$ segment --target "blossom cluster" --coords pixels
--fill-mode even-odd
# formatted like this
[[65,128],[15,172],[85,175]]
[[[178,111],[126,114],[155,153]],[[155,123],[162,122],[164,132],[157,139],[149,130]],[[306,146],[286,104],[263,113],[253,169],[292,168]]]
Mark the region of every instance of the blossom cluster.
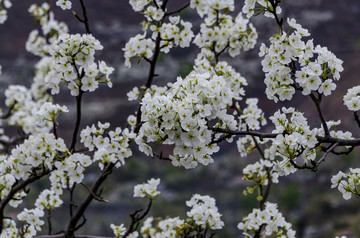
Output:
[[[55,138],[54,134],[48,133],[37,133],[39,134],[30,135],[29,138],[12,150],[10,156],[1,161],[1,176],[11,176],[15,179],[19,180],[28,178],[33,172],[34,168],[42,168],[44,167],[52,170],[55,160],[56,159],[62,156],[62,153],[66,153],[67,149],[63,139],[59,138]],[[2,194],[1,196],[2,198],[8,194]]]
[[84,144],[85,147],[89,149],[89,151],[95,151],[93,158],[94,162],[98,161],[100,169],[104,169],[107,164],[112,163],[116,164],[116,167],[119,167],[125,164],[125,159],[131,156],[132,152],[129,147],[130,140],[134,139],[135,135],[134,133],[129,131],[127,128],[123,130],[119,127],[114,130],[109,130],[105,135],[105,131],[110,127],[110,123],[102,123],[98,122],[98,129],[95,125],[89,126],[82,130],[80,134],[81,139],[80,142]]
[[0,0],[0,24],[3,24],[7,19],[7,10],[12,6],[12,2],[9,0]]
[[216,206],[215,199],[207,195],[203,196],[198,194],[194,194],[190,200],[186,202],[186,205],[192,209],[186,213],[188,217],[192,218],[196,225],[197,225],[204,229],[208,229],[209,228],[213,230],[220,229],[224,226],[224,222],[221,219],[221,215],[218,211],[218,209]]
[[153,178],[149,180],[148,179],[147,183],[141,184],[136,185],[134,188],[134,197],[145,197],[145,196],[151,199],[153,199],[160,194],[160,191],[157,191],[157,186],[159,185],[160,181],[160,179],[155,179]]
[[161,238],[174,237],[172,238],[178,237],[183,233],[187,225],[186,224],[184,220],[179,218],[179,217],[172,218],[168,218],[163,220],[159,220],[156,225],[154,227],[153,223],[155,219],[152,217],[150,217],[145,220],[140,232],[141,232],[142,237],[148,237]]
[[[249,98],[245,100],[247,105],[243,110],[242,108],[239,118],[239,130],[243,131],[254,130],[259,130],[261,126],[265,126],[267,122],[264,115],[263,111],[258,106],[258,98]],[[246,136],[240,137],[237,141],[237,147],[241,157],[246,157],[250,153],[256,149],[256,143],[262,144],[268,141],[268,139],[259,140],[258,138],[248,135],[244,135]],[[240,110],[239,106],[238,108],[239,112]]]
[[[162,6],[163,2],[161,1],[135,0],[131,0],[130,3],[134,11],[143,13],[147,21],[143,23],[144,33],[131,38],[130,39],[123,49],[125,60],[125,64],[127,67],[131,67],[131,60],[132,58],[151,60],[157,43],[161,52],[168,53],[172,47],[178,47],[184,48],[189,46],[194,35],[191,29],[193,25],[189,22],[184,21],[178,16],[169,16],[168,22],[165,21],[166,11]],[[147,37],[147,32],[151,31],[151,37]]]
[[275,10],[274,7],[274,5],[268,0],[245,0],[244,5],[242,9],[242,12],[247,15],[248,19],[249,18],[255,14],[255,11],[258,11],[264,14],[264,16],[274,18],[274,13],[279,14],[283,11],[282,10],[280,6],[276,6]]
[[3,220],[3,230],[1,231],[0,238],[17,238],[19,235],[18,228],[17,230],[15,221],[9,218],[7,218]]
[[[316,153],[315,146],[318,141],[316,137],[318,134],[318,129],[310,129],[306,118],[302,113],[297,111],[293,108],[282,108],[282,113],[279,109],[270,119],[275,126],[275,129],[271,132],[278,134],[275,139],[272,140],[272,144],[269,148],[265,150],[265,157],[274,160],[274,169],[278,172],[280,176],[284,176],[296,171],[296,168],[291,164],[294,163],[298,165],[309,164],[316,158]],[[275,161],[275,157],[280,157],[282,161]]]
[[201,50],[201,51],[197,58],[206,58],[210,60],[213,59],[229,48],[229,54],[233,57],[240,54],[240,50],[247,51],[254,48],[258,36],[255,27],[250,23],[248,19],[244,19],[240,12],[235,18],[230,14],[234,9],[234,0],[221,1],[217,0],[211,1],[204,1],[192,0],[190,3],[190,7],[195,8],[201,17],[205,17],[204,22],[200,26],[200,31],[195,37],[194,42]]
[[[55,138],[54,134],[46,133],[37,133],[39,134],[30,135],[29,138],[12,150],[10,156],[6,156],[4,155],[0,157],[0,181],[1,185],[0,190],[0,198],[6,200],[14,186],[18,181],[25,180],[30,177],[47,170],[51,172],[56,164],[56,161],[60,160],[65,156],[67,149],[63,140],[59,138]],[[36,207],[32,209],[25,209],[18,214],[17,218],[25,223],[21,230],[24,232],[24,237],[32,237],[36,235],[36,231],[39,231],[44,223],[40,218],[44,215],[44,209],[46,208],[51,209],[59,206],[63,203],[58,194],[53,191],[48,190],[44,190],[36,201]],[[17,231],[16,226],[14,222],[10,222],[1,233],[1,237],[16,237]],[[24,191],[20,191],[11,197],[10,206],[17,207],[28,194]]]
[[47,95],[43,95],[41,98],[39,94],[35,96],[36,91],[25,87],[20,85],[10,85],[5,91],[5,104],[11,112],[9,116],[6,120],[8,125],[17,126],[23,130],[25,134],[44,132],[48,132],[52,129],[53,125],[50,121],[44,119],[41,114],[45,113],[43,109],[44,109],[43,105],[51,99]]
[[[140,236],[143,237],[165,238],[174,237],[181,237],[185,234],[192,234],[208,230],[208,229],[213,230],[221,229],[224,225],[224,223],[221,219],[221,214],[219,213],[215,203],[215,199],[206,195],[205,197],[198,194],[194,194],[190,200],[186,202],[186,205],[192,209],[187,214],[188,218],[185,220],[178,217],[165,219],[150,217],[146,219],[141,227],[140,232],[136,231],[132,232],[128,237],[135,238]],[[116,238],[121,238],[126,232],[126,228],[123,224],[116,226],[118,225],[111,224],[110,226],[113,231]],[[134,190],[136,190],[138,186],[143,186],[147,184],[141,184],[135,186]],[[160,181],[158,180],[152,179],[147,182],[154,181]],[[154,220],[157,223],[154,225]]]
[[[310,95],[313,91],[328,97],[336,87],[334,80],[339,80],[340,74],[343,70],[342,61],[326,48],[318,45],[314,47],[312,39],[305,42],[301,39],[311,34],[294,20],[288,18],[287,21],[293,32],[283,32],[273,35],[270,39],[271,44],[268,48],[263,42],[261,46],[259,56],[265,58],[261,61],[265,74],[266,94],[268,98],[277,102],[279,98],[282,101],[287,100],[291,100],[295,93],[295,89],[301,89],[303,95]],[[300,67],[298,70],[297,65]]]
[[41,231],[41,226],[44,225],[44,221],[39,218],[43,217],[45,213],[44,212],[43,210],[37,208],[31,209],[27,209],[25,208],[22,212],[17,215],[17,218],[21,221],[25,221],[27,225],[24,226],[23,231],[25,234],[24,238],[25,237],[32,237],[36,235],[37,231]]
[[360,86],[355,86],[347,90],[346,96],[345,94],[343,98],[344,103],[347,107],[349,110],[357,112],[360,108]]
[[345,173],[341,171],[340,171],[335,175],[332,177],[331,182],[332,183],[331,188],[336,188],[337,186],[338,190],[342,193],[344,199],[349,200],[352,196],[353,195],[357,197],[360,197],[360,169],[358,168],[350,168],[350,172],[349,173]]
[[80,90],[84,92],[88,91],[91,92],[98,88],[99,83],[107,83],[109,87],[113,86],[108,76],[113,72],[114,68],[107,66],[104,61],[94,62],[95,58],[95,51],[103,49],[103,47],[98,40],[96,40],[91,34],[82,34],[84,35],[77,34],[73,35],[66,33],[60,35],[57,39],[51,46],[49,52],[54,62],[52,62],[50,69],[44,79],[45,83],[51,88],[51,93],[55,94],[59,93],[61,84],[65,84],[70,89],[71,95],[76,96],[78,95]]
[[72,2],[69,0],[57,0],[56,5],[59,6],[62,10],[66,10],[71,9],[72,5]]
[[277,204],[266,202],[264,210],[257,209],[253,209],[253,211],[245,217],[243,219],[238,225],[238,229],[243,230],[243,235],[247,238],[255,237],[254,236],[257,232],[261,238],[270,237],[283,237],[290,238],[295,237],[295,231],[291,229],[291,224],[287,222],[279,211],[278,212]]
[[[279,182],[278,178],[279,174],[272,169],[274,164],[270,161],[261,159],[261,160],[252,164],[247,165],[243,170],[243,180],[248,181],[255,182],[255,187],[259,186],[268,185],[269,181],[268,177],[270,176],[270,178],[272,183],[277,183]],[[244,192],[245,194],[249,194],[253,193],[254,189],[254,187],[247,187],[245,191]],[[261,197],[258,197],[258,200],[261,200]]]
[[68,27],[66,23],[57,21],[54,17],[54,13],[51,10],[50,6],[46,1],[40,5],[34,4],[29,7],[28,11],[35,19],[39,23],[41,27],[41,33],[36,29],[32,30],[29,36],[25,47],[27,51],[33,54],[41,57],[45,57],[49,55],[50,46],[57,38],[60,35],[68,32]]
[[[243,87],[246,83],[245,79],[235,72],[232,67],[220,61],[210,72],[199,67],[183,79],[179,77],[175,83],[167,85],[170,87],[151,87],[151,89],[147,90],[141,103],[141,109],[142,115],[141,119],[143,123],[136,141],[139,144],[143,143],[143,139],[148,144],[152,142],[161,142],[164,144],[175,144],[174,154],[169,156],[174,166],[183,166],[186,168],[192,168],[200,164],[206,165],[213,162],[211,154],[218,151],[218,145],[211,143],[213,132],[208,126],[208,122],[218,120],[214,127],[226,129],[236,130],[238,124],[233,115],[227,114],[227,108],[233,104],[233,100],[240,99],[243,92]],[[152,154],[151,148],[147,147],[147,154]]]
[[263,112],[258,106],[258,101],[260,101],[256,98],[247,98],[245,102],[247,106],[243,109],[239,118],[240,119],[239,129],[244,130],[259,130],[261,126],[265,126],[267,122]]

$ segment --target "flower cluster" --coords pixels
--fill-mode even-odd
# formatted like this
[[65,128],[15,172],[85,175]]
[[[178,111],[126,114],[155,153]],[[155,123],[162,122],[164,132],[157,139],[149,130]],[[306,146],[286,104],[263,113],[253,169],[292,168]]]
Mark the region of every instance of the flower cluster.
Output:
[[46,189],[40,193],[38,198],[36,199],[35,206],[43,210],[47,209],[50,210],[61,206],[63,202],[60,197],[60,193],[57,193],[57,191]]
[[346,94],[343,98],[344,103],[347,107],[349,110],[357,112],[360,108],[360,86],[356,86],[349,89],[348,90]]
[[145,196],[151,199],[153,199],[161,193],[158,191],[157,190],[157,186],[159,185],[160,181],[160,179],[155,179],[153,178],[149,180],[148,179],[147,183],[139,184],[134,187],[134,197],[145,197]]
[[131,58],[135,57],[140,59],[145,58],[150,59],[153,55],[153,51],[155,47],[155,43],[150,39],[146,38],[146,35],[143,34],[139,34],[134,37],[131,37],[127,43],[126,42],[125,48],[123,48],[125,60],[125,66],[129,67],[130,69],[131,65]]
[[34,4],[31,5],[28,10],[29,12],[41,26],[42,34],[36,29],[32,30],[30,34],[26,43],[26,50],[31,53],[38,56],[45,57],[49,55],[50,45],[52,43],[56,40],[58,36],[69,31],[66,23],[57,21],[54,17],[54,13],[51,11],[50,6],[47,2],[43,2],[41,6]]
[[[291,100],[297,88],[302,90],[303,95],[308,95],[315,91],[323,95],[328,96],[336,87],[334,80],[339,80],[340,74],[343,70],[342,63],[337,57],[326,48],[318,45],[314,47],[312,39],[305,42],[301,38],[310,35],[306,29],[305,29],[293,19],[288,19],[287,21],[290,27],[295,30],[291,34],[284,32],[273,35],[270,39],[271,45],[267,48],[263,42],[260,49],[259,57],[265,56],[262,62],[263,70],[266,74],[265,81],[266,87],[266,94],[268,98],[277,102],[279,98],[281,101],[286,100]],[[297,63],[301,69],[296,69]],[[292,76],[296,77],[294,81]]]
[[[198,194],[194,194],[190,200],[186,201],[186,205],[192,209],[187,212],[188,219],[184,220],[179,218],[179,217],[163,219],[157,218],[156,226],[152,225],[155,219],[152,217],[148,217],[144,222],[140,230],[140,234],[137,230],[133,232],[127,237],[135,238],[141,234],[141,237],[167,238],[172,237],[182,237],[184,233],[188,235],[198,233],[204,234],[208,229],[215,230],[220,229],[224,226],[224,222],[221,220],[221,216],[216,205],[215,199],[209,196],[202,196]],[[145,183],[136,185],[134,188],[134,197],[147,197],[152,200],[161,193],[156,189],[160,182],[160,179],[154,179],[152,178]],[[121,238],[126,232],[126,228],[123,224],[119,225],[110,224],[110,227],[113,231],[116,238]]]
[[[261,160],[252,164],[247,165],[243,170],[243,180],[248,181],[255,182],[255,187],[264,185],[268,185],[269,181],[268,180],[269,175],[272,183],[278,183],[279,181],[278,179],[279,175],[277,172],[273,171],[272,166],[273,168],[273,163],[270,161],[261,159]],[[249,194],[253,193],[254,189],[254,187],[247,187],[245,191],[244,192],[245,194]],[[261,200],[261,197],[258,197],[258,200]]]
[[318,129],[313,129],[311,130],[303,113],[295,111],[295,108],[282,108],[282,113],[279,109],[270,119],[276,127],[272,132],[278,134],[275,139],[272,140],[272,144],[269,148],[265,150],[265,156],[273,161],[277,155],[282,161],[274,161],[275,165],[274,169],[282,176],[295,172],[296,170],[292,163],[296,163],[298,165],[302,165],[306,163],[311,163],[316,157],[316,153],[315,146],[318,142],[316,137],[318,134]]
[[[35,93],[40,91],[32,90],[36,88],[28,89],[26,87],[18,85],[10,85],[8,89],[5,90],[5,102],[6,106],[10,109],[11,113],[7,120],[8,125],[17,126],[19,127],[27,134],[33,133],[48,132],[52,129],[53,125],[49,120],[44,120],[46,106],[43,107],[44,104],[48,105],[56,106],[49,102],[50,97],[44,94],[42,98],[39,94],[35,96]],[[67,111],[65,108],[59,108],[60,110]],[[58,109],[56,113],[60,112]]]
[[240,122],[239,129],[244,130],[259,130],[261,126],[265,126],[267,122],[263,112],[258,106],[258,99],[256,98],[247,98],[245,102],[247,105],[242,111],[241,115],[240,115],[239,119],[241,119]]
[[275,10],[274,7],[274,5],[268,0],[245,0],[244,5],[242,9],[242,12],[247,15],[248,19],[249,18],[255,14],[255,11],[260,11],[258,12],[264,13],[264,16],[274,18],[274,13],[279,14],[283,11],[282,10],[280,6],[276,6]]
[[[226,109],[232,105],[234,99],[240,99],[243,92],[243,86],[247,82],[227,64],[220,62],[209,72],[202,72],[201,68],[190,73],[187,77],[183,79],[179,77],[175,83],[169,84],[169,88],[163,86],[162,88],[153,86],[150,90],[147,90],[141,103],[142,121],[143,123],[138,137],[136,141],[140,146],[146,136],[145,143],[158,142],[163,142],[163,144],[175,144],[174,153],[170,158],[174,166],[183,166],[186,168],[192,168],[200,164],[206,165],[213,162],[211,154],[218,151],[218,146],[212,143],[212,132],[208,126],[208,121],[218,120],[214,127],[226,129],[237,130],[237,123],[234,116],[228,114]],[[147,154],[151,154],[151,148],[146,147]]]
[[224,10],[228,10],[233,11],[234,9],[234,0],[215,0],[211,1],[199,0],[191,0],[190,3],[190,7],[196,9],[198,14],[203,18],[206,15],[215,21],[216,17],[216,11]]
[[51,189],[53,191],[57,194],[63,193],[62,188],[69,188],[73,187],[75,183],[80,184],[84,178],[85,168],[92,164],[93,162],[89,156],[84,154],[78,153],[75,153],[66,158],[59,158],[54,164],[56,168],[50,175]]
[[108,67],[105,62],[101,61],[98,64],[94,62],[94,55],[96,50],[101,50],[103,48],[99,41],[89,34],[84,34],[82,35],[78,34],[72,35],[65,33],[58,37],[58,38],[51,46],[50,53],[54,61],[55,61],[44,80],[47,85],[51,88],[51,93],[55,94],[59,93],[61,84],[65,84],[71,91],[71,95],[76,96],[78,95],[80,90],[84,92],[89,91],[91,92],[98,88],[99,83],[107,83],[110,88],[112,85],[109,76],[114,70],[112,67]]
[[116,224],[111,224],[110,227],[113,231],[115,236],[115,238],[120,238],[124,235],[126,231],[126,226],[125,228],[124,224],[122,224],[118,226],[114,225]]
[[213,230],[220,229],[224,226],[224,222],[220,219],[222,215],[218,212],[218,208],[216,206],[215,199],[207,195],[203,196],[198,194],[194,194],[190,200],[186,202],[186,205],[192,209],[186,213],[188,217],[192,218],[196,225],[200,226],[203,229],[211,229]]
[[1,231],[0,238],[15,238],[19,237],[18,230],[16,227],[16,223],[12,219],[6,218],[3,221],[3,230]]
[[57,0],[56,5],[59,6],[62,10],[66,10],[71,9],[72,5],[72,2],[69,0]]
[[[165,10],[162,6],[163,2],[161,1],[135,0],[131,0],[130,3],[134,11],[143,13],[147,21],[143,23],[144,33],[131,38],[125,46],[124,50],[125,64],[127,67],[131,67],[131,59],[133,58],[150,60],[153,55],[153,53],[156,46],[161,52],[168,53],[171,48],[178,47],[184,48],[189,46],[194,35],[191,30],[192,26],[191,22],[186,22],[180,19],[180,16],[169,16],[169,22],[165,22]],[[148,29],[151,33],[151,39],[146,37]]]
[[27,222],[25,223],[27,224],[23,226],[24,237],[28,238],[33,237],[36,235],[37,231],[41,231],[41,227],[44,223],[45,222],[39,218],[43,217],[45,213],[44,212],[43,210],[37,208],[33,209],[27,209],[25,208],[22,212],[17,215],[17,218],[21,221]]
[[290,238],[295,237],[295,231],[291,229],[291,224],[287,222],[277,208],[277,204],[266,202],[264,210],[257,209],[253,209],[253,211],[245,217],[243,219],[238,225],[238,229],[244,231],[243,233],[246,238],[250,238],[254,236],[257,232],[260,232],[258,237],[264,238],[267,237],[283,237]]
[[99,161],[99,166],[102,170],[107,164],[112,163],[116,164],[116,168],[125,164],[125,159],[131,156],[132,152],[129,147],[130,140],[134,139],[135,135],[134,133],[130,132],[127,128],[123,130],[119,127],[114,130],[108,131],[106,136],[104,136],[105,130],[109,128],[110,124],[106,123],[103,124],[99,122],[98,125],[99,129],[97,129],[94,124],[90,127],[88,126],[80,132],[81,142],[91,151],[95,151],[93,161]]
[[234,0],[221,1],[217,0],[212,1],[196,0],[191,0],[190,7],[195,8],[200,16],[202,17],[206,16],[203,23],[200,26],[200,32],[195,36],[194,43],[201,49],[201,53],[198,55],[198,59],[202,58],[206,58],[210,60],[216,57],[229,48],[229,54],[233,57],[240,54],[240,50],[247,51],[254,47],[258,36],[256,30],[253,25],[248,23],[250,21],[243,18],[240,12],[234,19],[230,14],[234,9]]
[[9,0],[0,0],[0,24],[3,24],[7,19],[7,10],[12,6],[12,2]]
[[338,190],[342,193],[344,199],[349,200],[354,194],[356,197],[360,197],[360,169],[358,168],[350,168],[350,172],[349,173],[345,173],[341,171],[340,171],[335,175],[332,177],[331,182],[332,183],[331,188],[336,188],[337,186]]
[[177,217],[173,218],[168,218],[163,220],[159,220],[154,228],[153,224],[151,224],[155,221],[153,217],[150,217],[145,220],[143,225],[141,228],[141,233],[142,237],[166,238],[171,237],[175,238],[176,237],[181,237],[178,235],[181,235],[184,231],[186,226],[187,226],[184,220]]

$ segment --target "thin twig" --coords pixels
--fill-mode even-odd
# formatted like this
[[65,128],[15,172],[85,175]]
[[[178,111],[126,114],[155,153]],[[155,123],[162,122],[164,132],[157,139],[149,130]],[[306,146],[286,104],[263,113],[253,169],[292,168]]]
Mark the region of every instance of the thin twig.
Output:
[[83,13],[83,22],[85,26],[86,32],[87,34],[91,34],[90,26],[89,25],[89,21],[88,19],[86,7],[83,0],[80,0],[81,6]]
[[96,194],[99,189],[101,185],[106,179],[109,174],[111,174],[112,171],[115,166],[115,163],[111,163],[106,166],[102,172],[98,177],[94,183],[91,189],[91,193],[88,194],[88,195],[83,201],[75,214],[71,219],[69,223],[66,231],[65,234],[66,237],[73,237],[74,233],[77,229],[78,228],[77,224],[79,221],[83,216],[87,208],[95,197],[94,194]]
[[175,14],[179,13],[185,9],[189,6],[190,6],[190,3],[187,3],[186,5],[177,10],[171,12],[165,13],[164,17],[167,17],[172,15]]

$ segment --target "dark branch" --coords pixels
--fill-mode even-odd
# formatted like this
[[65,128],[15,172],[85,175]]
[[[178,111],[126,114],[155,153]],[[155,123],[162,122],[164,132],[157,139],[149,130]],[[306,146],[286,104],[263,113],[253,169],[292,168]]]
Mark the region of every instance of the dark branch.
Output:
[[67,230],[65,233],[65,237],[74,237],[74,233],[78,227],[77,224],[81,218],[84,214],[87,208],[96,196],[94,196],[97,192],[99,189],[101,185],[106,179],[109,174],[111,174],[112,171],[116,164],[112,163],[108,165],[107,165],[102,172],[98,177],[93,185],[91,189],[91,193],[88,194],[88,195],[83,201],[79,207],[75,215],[73,216],[68,225]]
[[177,10],[171,12],[165,13],[165,16],[163,17],[166,17],[179,13],[185,9],[191,4],[189,3],[186,4],[186,5]]

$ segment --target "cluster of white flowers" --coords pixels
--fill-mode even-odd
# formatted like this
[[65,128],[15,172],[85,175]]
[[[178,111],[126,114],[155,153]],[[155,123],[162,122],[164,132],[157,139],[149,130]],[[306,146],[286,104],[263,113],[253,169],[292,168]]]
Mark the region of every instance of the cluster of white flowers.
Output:
[[201,17],[206,16],[203,23],[200,26],[200,32],[195,36],[194,43],[201,49],[201,53],[197,57],[198,59],[202,58],[213,59],[217,53],[219,54],[229,47],[229,54],[233,57],[240,54],[240,50],[247,51],[254,48],[258,36],[256,30],[252,24],[248,24],[249,20],[243,18],[240,12],[234,19],[230,14],[234,9],[234,0],[221,1],[217,0],[211,1],[207,1],[191,0],[190,7],[195,8]]
[[272,132],[278,134],[275,139],[272,140],[272,144],[269,148],[265,150],[265,157],[274,160],[276,156],[280,157],[282,161],[274,161],[274,169],[278,172],[280,176],[285,176],[296,171],[291,162],[295,163],[300,166],[306,164],[310,164],[316,157],[316,153],[315,146],[318,142],[316,137],[318,134],[317,128],[311,130],[303,113],[297,111],[293,108],[282,108],[282,113],[279,109],[270,119],[276,127]]
[[106,128],[107,130],[111,124],[107,123],[101,124],[103,123],[98,122],[99,129],[97,129],[94,124],[90,127],[88,126],[80,132],[81,142],[91,151],[95,150],[93,161],[99,161],[99,166],[102,170],[107,164],[111,163],[115,163],[117,168],[125,164],[125,159],[131,156],[132,152],[129,147],[130,140],[134,139],[135,135],[134,133],[130,132],[127,128],[123,130],[119,127],[114,130],[109,131],[104,135]]
[[[273,171],[272,166],[273,168],[273,163],[270,161],[261,159],[261,160],[252,164],[247,165],[243,170],[243,180],[248,181],[255,182],[255,187],[259,186],[260,185],[268,185],[269,181],[268,180],[268,173],[270,174],[271,182],[274,183],[278,183],[279,181],[278,179],[279,175],[277,172]],[[254,190],[254,187],[247,187],[245,191],[243,192],[246,194],[252,194]],[[259,201],[262,197],[258,197]]]
[[256,98],[248,98],[245,103],[248,105],[243,109],[241,114],[239,118],[241,119],[240,122],[239,129],[244,130],[259,130],[261,126],[265,126],[267,122],[263,112],[258,106],[258,99]]
[[39,208],[43,210],[46,209],[51,210],[53,209],[61,206],[63,202],[60,197],[60,193],[57,193],[57,191],[46,189],[41,192],[36,200],[35,205],[38,209]]
[[85,168],[92,164],[93,161],[91,160],[90,156],[83,154],[79,153],[75,153],[64,159],[62,158],[58,159],[54,164],[56,168],[50,175],[51,189],[53,191],[57,194],[63,193],[62,188],[72,188],[75,183],[80,184],[84,178]]
[[68,112],[68,110],[66,106],[61,106],[58,104],[54,104],[50,102],[45,102],[41,107],[37,113],[38,116],[44,120],[55,122],[56,118],[59,114],[61,112]]
[[9,0],[0,0],[0,24],[3,24],[7,19],[7,10],[12,6],[12,2]]
[[12,219],[6,218],[3,221],[3,230],[1,231],[0,238],[15,238],[19,237],[18,229],[16,227],[16,223]]
[[37,208],[31,209],[27,209],[25,208],[22,212],[17,215],[17,218],[21,221],[27,222],[26,223],[21,231],[24,233],[24,238],[30,238],[35,236],[37,232],[41,230],[41,227],[44,223],[45,222],[39,218],[43,217],[45,213],[44,212],[43,210]]
[[[131,38],[130,39],[123,49],[125,60],[125,64],[127,67],[131,67],[131,59],[134,58],[140,59],[144,58],[148,60],[152,57],[155,46],[155,41],[160,40],[159,46],[160,52],[168,53],[171,48],[180,46],[182,48],[189,47],[191,40],[195,34],[191,31],[192,25],[190,22],[186,22],[180,19],[180,16],[169,16],[169,22],[165,22],[165,11],[162,7],[163,1],[131,0],[130,3],[134,11],[142,13],[148,22],[143,22],[144,33]],[[151,38],[147,38],[147,32],[149,29],[151,33]]]
[[335,175],[332,177],[331,181],[332,183],[331,188],[335,188],[337,187],[339,191],[343,194],[343,198],[347,200],[351,198],[352,195],[355,195],[356,197],[360,197],[360,168],[350,168],[350,172],[349,173],[345,173],[341,171],[340,171]]
[[216,17],[216,11],[224,10],[228,10],[233,11],[234,9],[234,0],[209,0],[211,1],[203,0],[191,0],[190,3],[190,7],[196,9],[198,14],[203,18],[206,15],[215,21]]
[[69,0],[57,0],[56,5],[59,6],[62,10],[66,10],[71,9],[72,5],[72,2]]
[[258,11],[264,14],[264,16],[274,18],[273,12],[276,12],[276,14],[280,14],[282,11],[281,7],[279,6],[275,7],[277,8],[275,10],[274,8],[270,1],[266,0],[245,0],[244,5],[242,9],[242,12],[247,15],[248,19],[249,18],[255,14],[255,11]]
[[45,57],[49,55],[50,45],[52,43],[56,40],[59,35],[68,32],[68,28],[66,24],[62,22],[57,21],[54,17],[54,13],[51,11],[50,6],[47,2],[43,2],[41,6],[36,4],[32,4],[27,11],[34,17],[36,21],[40,23],[42,34],[36,29],[32,30],[30,34],[26,43],[26,50],[31,53],[38,56]]
[[193,219],[195,223],[199,226],[204,229],[211,229],[213,230],[220,229],[224,226],[224,222],[220,219],[222,215],[218,212],[216,205],[215,199],[207,195],[202,196],[198,194],[194,194],[190,200],[186,201],[186,205],[192,209],[187,212],[187,216]]
[[[219,149],[217,145],[211,143],[213,134],[208,126],[208,122],[218,119],[215,127],[226,129],[236,130],[238,123],[233,115],[227,114],[227,108],[230,107],[235,99],[240,99],[243,94],[243,86],[247,81],[237,73],[227,63],[219,62],[210,72],[200,67],[183,79],[179,77],[175,83],[169,84],[169,88],[165,87],[153,87],[145,93],[141,107],[143,123],[136,141],[140,146],[144,141],[144,137],[146,143],[157,142],[163,142],[163,144],[176,144],[173,153],[170,157],[174,166],[183,166],[186,168],[192,168],[200,164],[206,165],[213,162],[211,155]],[[152,154],[150,146],[142,150],[148,154]]]
[[[301,38],[310,35],[306,29],[305,29],[293,19],[288,19],[287,22],[293,31],[291,34],[284,32],[273,35],[270,39],[271,45],[268,47],[262,42],[259,55],[261,57],[265,56],[262,62],[263,70],[266,74],[265,81],[266,87],[266,94],[268,98],[277,102],[279,98],[282,101],[291,99],[295,93],[295,87],[300,87],[302,91],[303,95],[308,95],[315,90],[320,94],[328,96],[336,87],[334,80],[339,80],[340,74],[343,70],[342,61],[339,59],[325,47],[318,46],[314,47],[312,39],[305,43]],[[298,63],[300,67],[299,71],[295,69]],[[295,82],[291,76],[295,75]]]
[[107,66],[105,62],[99,60],[98,64],[94,62],[95,58],[95,51],[103,49],[103,47],[98,40],[96,40],[91,34],[84,34],[82,35],[78,34],[72,35],[65,33],[58,37],[58,39],[51,45],[50,54],[55,62],[45,77],[44,81],[51,89],[51,93],[55,94],[59,93],[61,84],[65,84],[71,91],[71,95],[78,96],[80,88],[84,92],[89,91],[91,92],[98,88],[99,83],[107,83],[109,87],[113,86],[108,76],[113,72],[114,68]]
[[349,110],[357,112],[360,108],[360,86],[356,86],[349,89],[348,90],[346,94],[343,98],[344,103],[347,107]]
[[[0,181],[1,185],[0,194],[1,199],[6,198],[17,181],[26,179],[33,174],[38,172],[37,170],[43,171],[45,169],[52,170],[59,160],[63,159],[64,154],[67,150],[63,140],[61,139],[56,139],[53,134],[43,133],[42,134],[30,135],[28,139],[11,151],[11,155],[9,157],[5,156],[1,156],[0,163],[1,167],[0,174]],[[27,222],[22,229],[25,233],[24,237],[33,237],[44,223],[40,218],[44,214],[43,209],[52,209],[61,205],[62,201],[59,196],[61,194],[53,188],[50,190],[44,190],[39,196],[35,203],[36,207],[35,209],[25,210],[18,214],[18,219]],[[22,191],[15,194],[10,202],[10,206],[17,207],[28,194]],[[14,237],[12,236],[5,236],[11,234],[17,234],[15,226],[11,223],[12,225],[4,229],[2,233],[5,237]]]
[[[8,89],[5,90],[5,103],[7,107],[11,110],[11,115],[7,119],[8,125],[20,127],[26,134],[44,132],[49,132],[53,127],[52,123],[48,120],[44,120],[45,110],[46,106],[42,107],[45,103],[49,106],[51,105],[57,107],[51,103],[46,101],[50,100],[49,96],[45,95],[41,98],[40,95],[34,95],[34,93],[39,92],[19,85],[10,85]],[[58,108],[64,112],[68,111],[64,108]],[[56,114],[60,111],[57,109]]]
[[[209,229],[214,230],[220,229],[224,226],[224,222],[221,220],[221,216],[216,205],[215,199],[207,195],[203,196],[195,193],[190,200],[186,201],[186,205],[192,209],[187,212],[188,219],[184,220],[179,218],[179,217],[163,219],[157,218],[157,222],[155,228],[153,225],[154,217],[148,217],[144,222],[140,230],[141,237],[167,238],[172,237],[182,237],[181,234],[191,234],[194,232],[201,232]],[[152,200],[161,193],[156,189],[160,182],[160,179],[156,179],[152,178],[145,183],[136,185],[134,188],[134,197],[147,197]],[[116,238],[121,238],[126,232],[126,228],[124,224],[118,225],[111,224],[110,227],[113,231]],[[134,238],[139,237],[139,232],[133,231],[128,237]]]
[[33,173],[33,169],[40,168],[47,168],[52,171],[55,160],[62,156],[63,153],[67,151],[67,149],[63,139],[59,138],[55,138],[54,134],[48,133],[40,133],[38,134],[30,135],[29,138],[12,150],[10,156],[1,161],[2,167],[1,176],[12,176],[18,180],[27,178]]
[[115,237],[116,238],[120,238],[124,235],[126,231],[126,226],[125,228],[124,224],[119,225],[117,226],[114,224],[110,224],[110,228],[113,230]]
[[149,180],[148,179],[147,183],[139,184],[134,187],[134,197],[148,197],[149,199],[153,199],[160,194],[160,191],[157,191],[157,188],[160,183],[160,179],[155,179],[153,178]]
[[154,228],[153,224],[154,218],[150,217],[145,220],[140,232],[141,232],[142,237],[163,238],[172,238],[179,237],[185,229],[186,225],[184,220],[179,218],[179,217],[172,218],[168,218],[163,220],[159,220]]
[[291,224],[287,222],[279,211],[278,212],[277,204],[266,202],[264,210],[257,209],[253,209],[253,211],[245,217],[243,219],[238,225],[238,229],[243,230],[243,235],[244,234],[246,238],[250,238],[254,236],[257,232],[260,232],[258,237],[264,238],[267,237],[291,238],[295,237],[295,231],[291,229]]
[[134,37],[131,37],[127,43],[126,42],[125,48],[123,48],[125,60],[125,66],[129,67],[130,69],[131,65],[131,58],[135,57],[140,59],[145,58],[150,59],[153,55],[153,51],[155,47],[155,43],[150,39],[146,38],[146,34],[139,34]]

